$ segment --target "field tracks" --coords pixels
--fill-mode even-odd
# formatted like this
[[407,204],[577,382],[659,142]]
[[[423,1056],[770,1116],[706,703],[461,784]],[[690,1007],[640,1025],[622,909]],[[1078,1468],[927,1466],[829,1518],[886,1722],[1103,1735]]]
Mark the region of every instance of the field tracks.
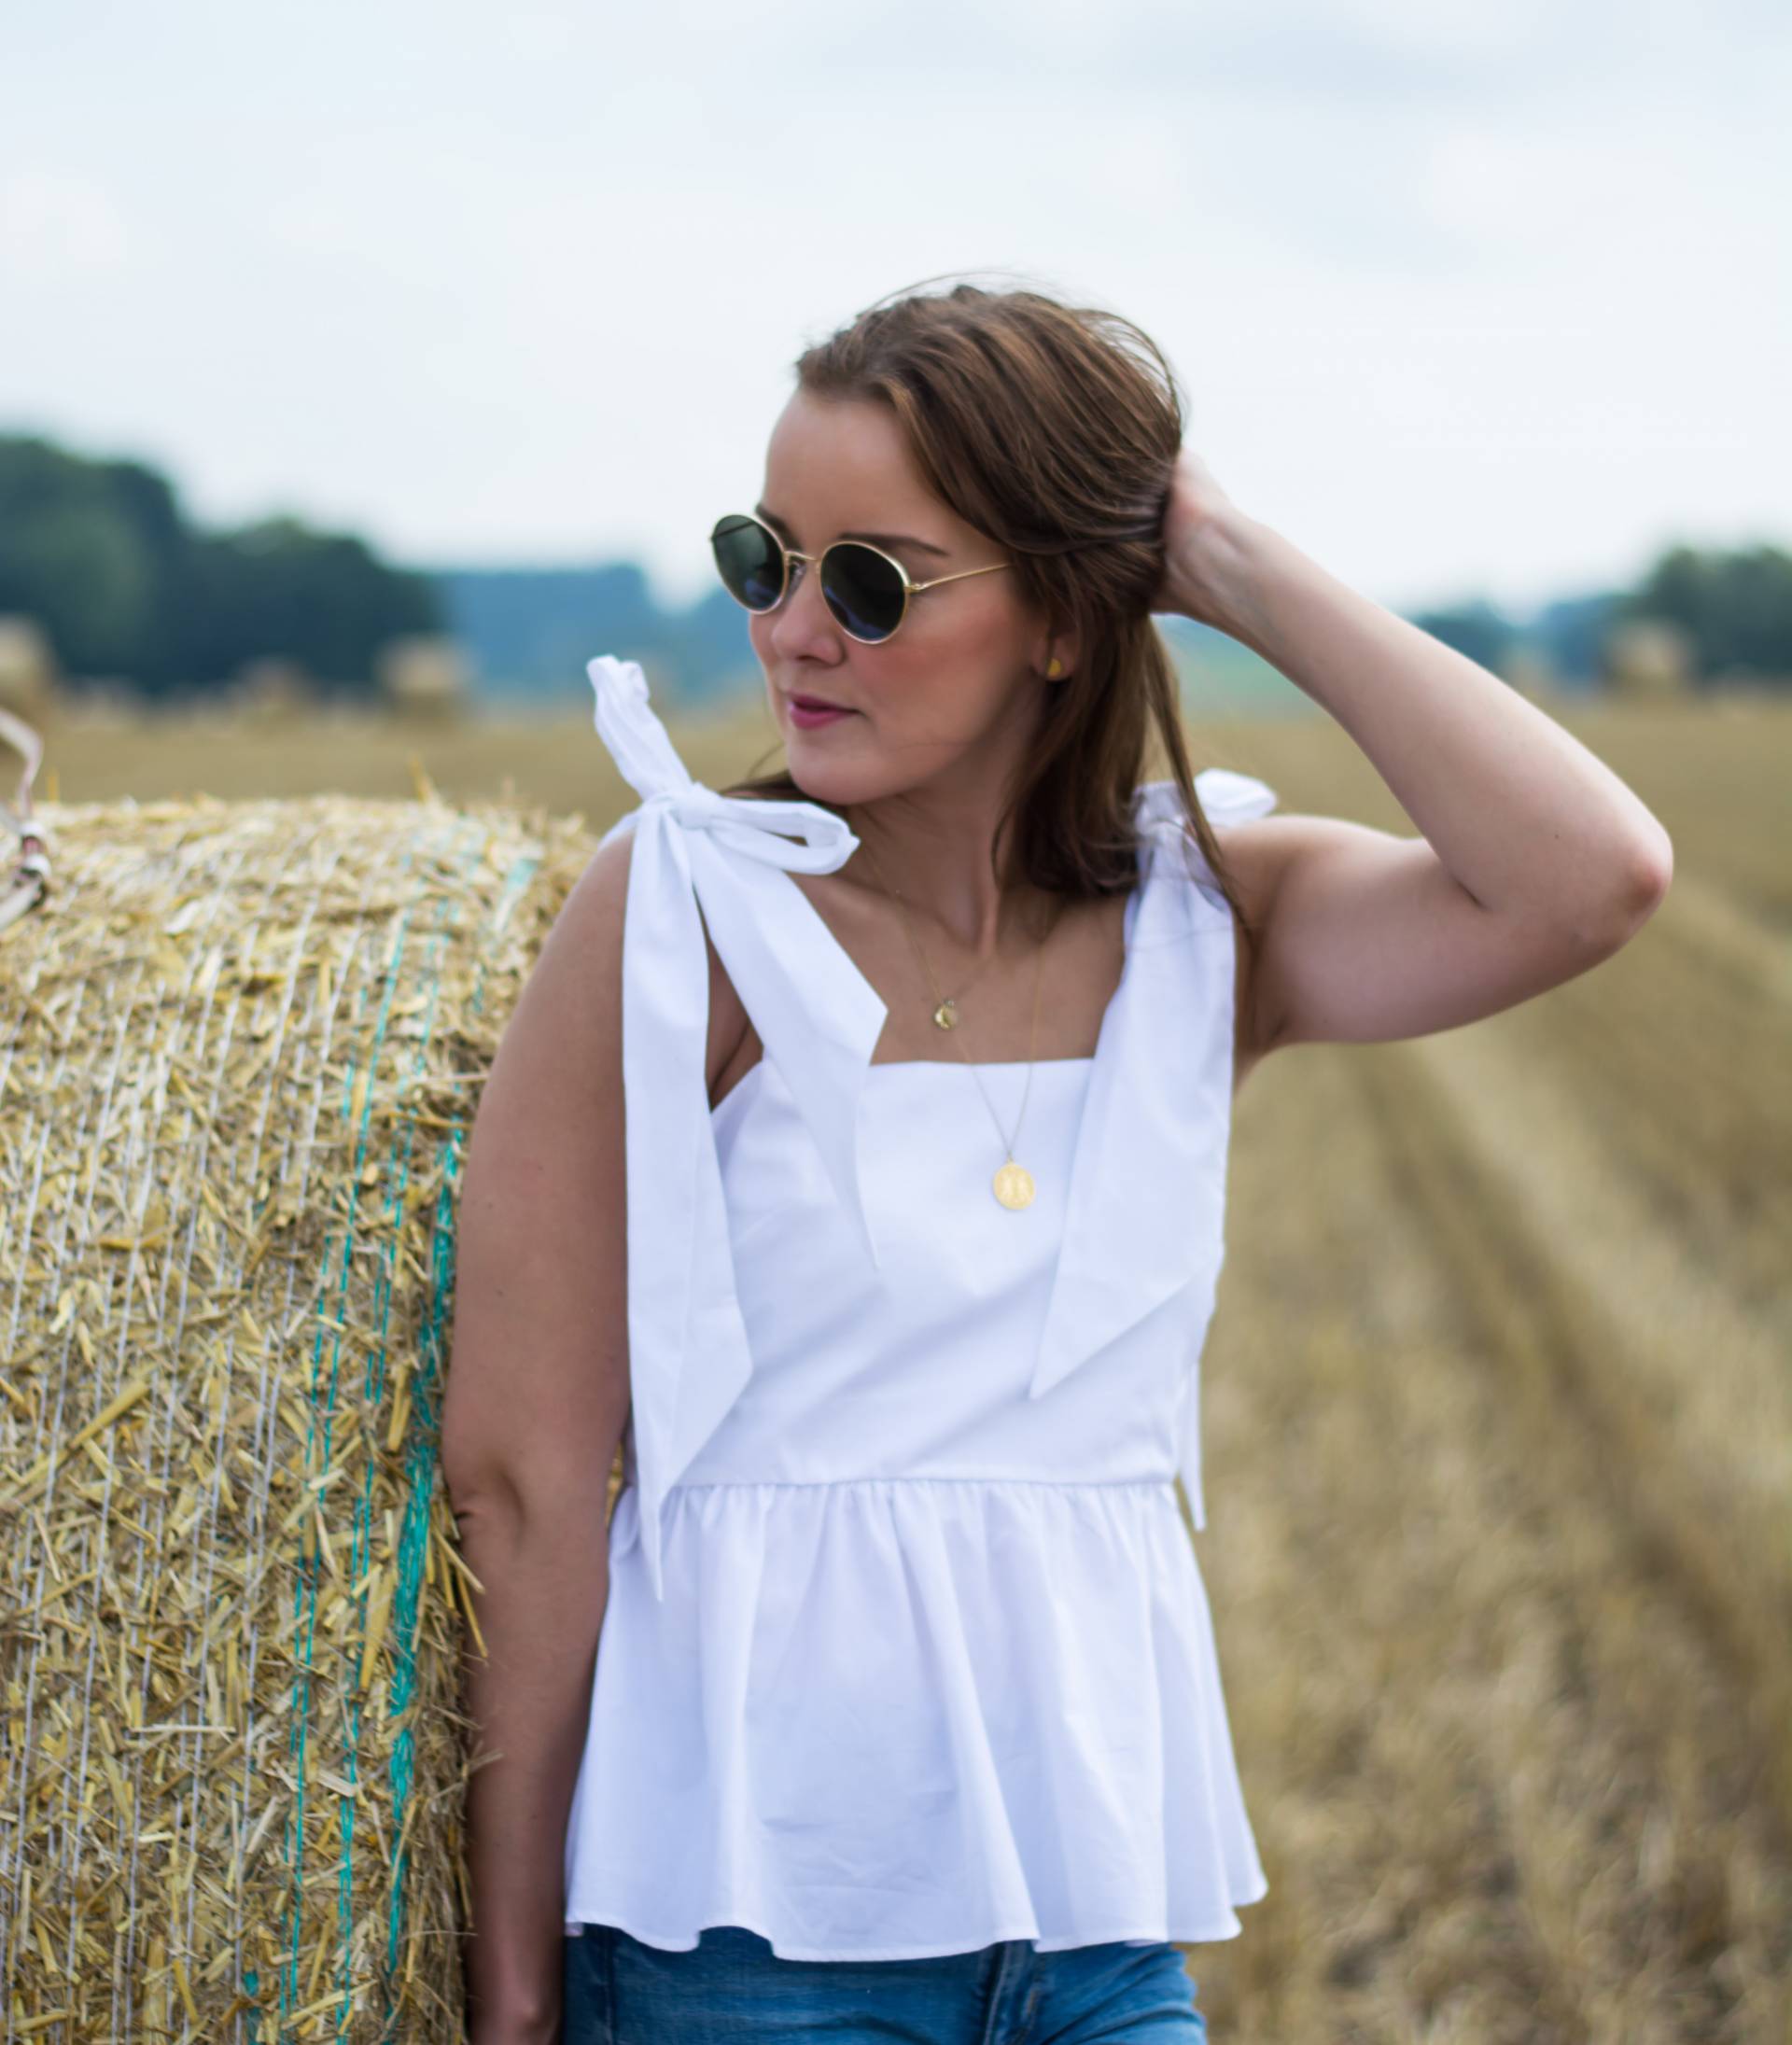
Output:
[[[1614,1156],[1571,1085],[1573,1062],[1543,1065],[1498,1020],[1352,1060],[1352,1072],[1410,1190],[1409,1212],[1423,1217],[1471,1314],[1512,1372],[1511,1396],[1525,1407],[1539,1453],[1561,1459],[1562,1480],[1591,1482],[1632,1534],[1644,1565],[1677,1588],[1688,1614],[1733,1670],[1733,1692],[1761,1759],[1788,1843],[1792,1842],[1792,1378],[1788,1369],[1783,1302],[1751,1309],[1661,1213],[1630,1159]],[[1655,1101],[1636,1101],[1645,1127]]]

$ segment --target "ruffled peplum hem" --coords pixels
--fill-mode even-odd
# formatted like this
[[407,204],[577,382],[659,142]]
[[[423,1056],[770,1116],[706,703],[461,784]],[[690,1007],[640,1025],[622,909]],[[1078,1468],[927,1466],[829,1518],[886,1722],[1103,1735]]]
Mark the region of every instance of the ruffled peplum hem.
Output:
[[1236,1770],[1208,1599],[1171,1478],[1102,1482],[907,1476],[819,1482],[729,1482],[676,1487],[665,1504],[665,1602],[656,1600],[643,1563],[635,1487],[622,1492],[611,1523],[609,1591],[566,1849],[567,1927],[608,1923],[665,1950],[690,1950],[710,1926],[744,1926],[791,1960],[931,1957],[1025,1939],[1042,1952],[1106,1941],[1199,1943],[1239,1935],[1238,1910],[1268,1893]]

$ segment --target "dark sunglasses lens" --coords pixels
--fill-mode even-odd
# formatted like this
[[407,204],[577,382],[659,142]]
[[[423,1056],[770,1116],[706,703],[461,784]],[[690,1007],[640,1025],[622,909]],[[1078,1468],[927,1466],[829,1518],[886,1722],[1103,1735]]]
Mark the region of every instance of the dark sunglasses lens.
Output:
[[821,590],[831,611],[845,631],[864,641],[875,642],[887,638],[894,631],[903,613],[904,589],[902,578],[894,564],[870,547],[845,540],[828,549],[821,565]]
[[731,595],[748,609],[759,612],[769,609],[777,601],[782,582],[782,561],[770,534],[753,520],[736,514],[721,519],[711,533],[711,545],[719,574]]

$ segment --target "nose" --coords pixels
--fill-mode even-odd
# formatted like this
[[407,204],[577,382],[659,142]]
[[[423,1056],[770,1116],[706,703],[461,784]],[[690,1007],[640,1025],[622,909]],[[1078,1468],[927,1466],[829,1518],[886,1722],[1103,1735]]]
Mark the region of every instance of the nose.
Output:
[[789,659],[802,653],[836,655],[843,636],[820,592],[819,577],[811,564],[791,563],[791,582],[778,607],[769,615],[770,641],[775,653]]

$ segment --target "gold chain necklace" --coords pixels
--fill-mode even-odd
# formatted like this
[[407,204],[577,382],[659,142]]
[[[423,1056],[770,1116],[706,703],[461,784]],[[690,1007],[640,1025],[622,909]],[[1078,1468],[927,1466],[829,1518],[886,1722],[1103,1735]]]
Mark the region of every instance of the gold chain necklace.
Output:
[[[1036,1183],[1031,1172],[1014,1159],[1014,1142],[1023,1124],[1036,1062],[1037,1030],[1041,1001],[1044,948],[1063,911],[1060,904],[1037,951],[1035,995],[1028,1072],[1013,1138],[1004,1131],[978,1072],[962,1044],[958,1046],[1004,1144],[1005,1161],[994,1175],[991,1187],[999,1203],[1011,1210],[1025,1209],[1035,1198]],[[886,881],[875,857],[861,833],[861,842],[880,885],[897,904],[911,942],[937,998],[932,1018],[940,1028],[952,1030],[958,1022],[955,1010],[951,1021],[942,1021],[942,1012],[950,1008],[949,999],[944,996],[911,920],[903,897]]]
[[958,994],[940,998],[932,1013],[931,1019],[937,1027],[944,1030],[949,1030],[957,1027],[961,1019],[959,1003],[964,993],[976,984],[991,961],[987,961],[974,972],[969,981],[961,982]]

